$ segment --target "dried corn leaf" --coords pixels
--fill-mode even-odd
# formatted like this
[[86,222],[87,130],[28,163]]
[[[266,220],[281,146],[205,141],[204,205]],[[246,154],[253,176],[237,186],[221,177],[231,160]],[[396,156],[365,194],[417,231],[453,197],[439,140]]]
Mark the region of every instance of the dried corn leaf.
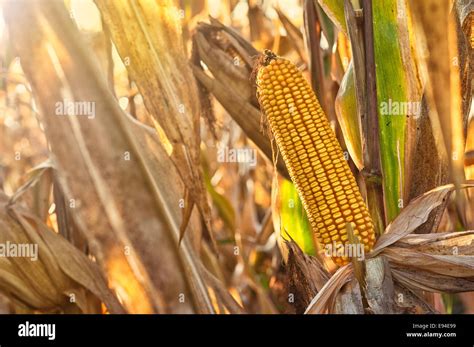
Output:
[[360,289],[359,283],[356,278],[353,278],[351,282],[342,287],[337,295],[335,302],[334,309],[334,313],[339,314],[365,314],[364,308],[362,302],[363,301],[362,296]]
[[297,244],[293,240],[284,242],[288,249],[288,258],[286,268],[288,276],[288,293],[294,295],[295,299],[295,309],[296,313],[303,313],[317,293],[321,290],[330,277],[322,264],[314,257],[306,255]]
[[398,283],[414,291],[419,291],[419,290],[431,292],[457,293],[461,292],[474,291],[474,278],[461,278],[436,274],[428,271],[414,270],[403,268],[392,267],[392,273],[393,277]]
[[474,277],[474,255],[454,255],[434,254],[424,253],[408,248],[392,247],[385,248],[382,254],[386,256],[389,261],[392,265],[396,265],[400,267],[406,267],[412,270],[417,269],[452,277],[461,278],[465,278]]
[[[37,247],[37,259],[22,257],[15,257],[1,258],[0,263],[0,291],[20,301],[32,309],[47,311],[56,310],[66,310],[75,303],[81,308],[83,313],[101,313],[100,305],[91,305],[96,308],[92,311],[85,308],[91,307],[89,300],[83,290],[85,289],[103,302],[111,313],[124,313],[123,308],[108,287],[104,278],[97,265],[60,236],[49,229],[36,217],[14,205],[9,205],[8,198],[2,193],[0,197],[0,240],[2,244],[12,244],[18,247],[25,245]],[[74,300],[70,301],[73,293]]]
[[[53,232],[40,222],[34,216],[17,209],[14,213],[15,218],[29,234],[33,240],[32,234],[37,232],[42,239],[57,263],[60,269],[70,278],[91,292],[103,301],[106,305],[111,313],[117,313],[124,312],[122,307],[106,285],[103,276],[98,267],[89,260],[84,254],[80,252],[64,239]],[[73,292],[68,287],[69,293]]]
[[367,260],[364,264],[364,268],[363,279],[358,279],[354,269],[354,278],[352,282],[342,288],[337,295],[335,310],[336,313],[364,314],[366,311],[372,314],[395,313],[397,309],[394,299],[394,285],[388,261],[385,257],[375,257]]
[[44,174],[45,174],[52,169],[52,164],[50,160],[44,162],[30,170],[27,181],[19,188],[15,191],[14,195],[10,198],[10,203],[16,203],[20,196],[21,196],[32,187],[36,185],[40,181]]
[[434,308],[429,305],[418,293],[421,292],[417,289],[409,289],[401,285],[395,284],[395,294],[397,305],[397,309],[399,313],[410,314],[432,314],[437,313]]
[[14,313],[11,306],[12,302],[5,296],[0,293],[0,314],[9,314]]
[[[421,103],[421,111],[420,115],[416,120],[416,130],[412,136],[414,137],[414,147],[411,156],[414,160],[411,166],[406,170],[406,175],[412,175],[407,185],[408,194],[407,199],[408,203],[414,198],[434,188],[448,183],[448,165],[445,150],[439,148],[437,138],[442,136],[440,130],[434,127],[428,113],[428,109],[426,100],[424,97]],[[418,228],[417,233],[428,233],[433,230],[437,230],[448,201],[447,200],[434,210],[426,223]],[[430,175],[425,174],[430,171]]]
[[271,23],[270,19],[266,16],[265,12],[257,2],[249,1],[248,20],[250,32],[250,40],[255,43],[255,45],[261,49],[263,49],[272,45],[273,37]]
[[365,280],[366,284],[364,291],[370,313],[377,314],[384,314],[395,313],[394,293],[395,293],[393,284],[391,271],[387,259],[384,257],[378,257],[376,258],[368,259],[365,264],[366,272]]
[[309,66],[309,70],[311,78],[311,86],[317,97],[321,106],[329,120],[332,121],[335,119],[334,112],[334,106],[333,97],[331,90],[332,79],[328,76],[331,69],[330,65],[331,60],[324,56],[324,52],[321,47],[321,43],[323,35],[322,30],[322,19],[320,13],[317,9],[317,5],[310,0],[304,1],[304,26],[305,42],[307,47],[308,55],[307,63]]
[[228,289],[224,287],[221,281],[215,278],[208,270],[204,269],[202,271],[203,277],[210,287],[212,287],[217,294],[219,295],[220,303],[225,306],[228,312],[232,314],[241,314],[245,313],[243,309],[229,293]]
[[405,247],[409,247],[414,250],[424,253],[451,255],[474,255],[474,231],[466,231],[462,232],[442,233],[420,234],[411,234],[406,236],[397,242],[394,246]]
[[[192,231],[183,238],[178,251],[183,269],[183,277],[187,280],[197,312],[204,313],[214,313],[217,308],[209,294],[209,289],[213,289],[215,299],[220,307],[231,313],[241,313],[242,311],[220,281],[212,276],[207,269],[205,269],[199,257],[199,253],[201,240],[199,236],[199,219],[195,215],[191,217],[190,227]],[[162,190],[161,183],[163,179],[163,174],[166,170],[166,162],[163,162],[164,151],[154,130],[130,117],[130,126],[142,147],[144,159],[153,177],[155,184],[159,185]],[[165,209],[163,218],[168,221],[168,224],[172,230],[177,242],[178,242],[178,233],[179,211],[176,209]],[[160,196],[163,206],[169,206],[169,200],[172,195],[176,199],[180,198],[176,194],[175,188],[180,185],[175,174],[175,182],[168,189],[164,189]],[[209,256],[216,257],[212,252]],[[170,175],[169,170],[166,175]]]
[[411,201],[387,228],[385,232],[378,240],[372,252],[374,255],[378,253],[386,247],[396,242],[405,236],[415,231],[420,226],[427,221],[431,211],[442,204],[446,200],[453,189],[453,185],[445,185],[434,189]]
[[[167,172],[167,164],[163,160],[164,154],[164,150],[161,145],[159,138],[153,130],[129,117],[130,125],[136,138],[141,145],[144,160],[153,178],[153,183],[156,187],[157,194],[164,208],[163,213],[163,217],[167,222],[173,232],[176,242],[180,233],[178,229],[179,223],[179,213],[178,209],[165,208],[170,205],[170,201],[179,201],[179,196],[175,190],[177,186],[181,185],[181,189],[185,189],[178,180],[177,175],[174,175],[174,182],[167,190],[162,184],[164,172],[170,174],[169,169]],[[225,309],[232,310],[232,307],[228,307],[225,303],[229,301],[228,296],[219,288],[223,284],[212,282],[207,284],[203,274],[206,270],[203,267],[198,255],[201,241],[199,230],[199,218],[195,215],[191,217],[189,227],[193,231],[185,236],[182,240],[178,253],[182,265],[184,269],[183,276],[186,280],[191,291],[197,311],[207,313],[214,311],[207,289],[208,286],[214,289],[217,294],[217,300],[223,300]]]
[[[439,122],[442,135],[439,140],[445,147],[449,159],[451,179],[457,187],[465,181],[464,170],[464,150],[465,142],[463,124],[463,114],[461,83],[461,67],[458,34],[461,29],[454,12],[452,12],[452,3],[444,0],[427,0],[423,1],[411,1],[411,7],[417,21],[423,30],[419,30],[425,42],[429,52],[425,63],[428,76],[427,100],[429,107],[433,124]],[[464,193],[456,195],[456,203],[463,224],[468,226],[472,218],[470,211],[467,207],[467,199]],[[434,27],[432,23],[439,23]]]
[[300,57],[301,61],[306,62],[307,60],[303,35],[299,28],[294,25],[290,20],[280,9],[276,9],[277,14],[290,40],[291,45],[293,45],[294,50],[297,52],[299,57]]
[[[219,102],[242,129],[246,135],[262,152],[268,159],[275,160],[270,139],[261,130],[261,115],[256,98],[255,86],[251,83],[250,79],[253,66],[253,59],[258,55],[258,51],[231,29],[212,19],[212,24],[201,23],[198,27],[194,40],[200,58],[212,74],[211,76],[202,70],[201,66],[194,66],[194,74],[199,81]],[[284,176],[290,178],[282,158],[277,156],[277,170]]]
[[[435,189],[413,200],[388,227],[386,233],[382,235],[366,263],[367,274],[366,279],[367,285],[364,290],[370,310],[374,312],[394,312],[400,309],[391,300],[395,293],[390,276],[388,266],[383,270],[373,262],[373,255],[380,253],[386,257],[391,267],[396,268],[398,272],[392,276],[401,285],[412,290],[425,290],[437,292],[452,292],[472,290],[474,275],[473,232],[433,234],[411,234],[416,228],[425,223],[431,211],[441,204],[449,195],[453,188],[452,184]],[[355,284],[343,288],[338,278],[338,286],[334,283],[330,284],[332,277],[326,285],[313,300],[310,305],[312,312],[322,313],[332,307],[332,300],[336,299],[336,308],[342,309],[341,303],[350,302],[349,312],[358,312],[357,305],[353,307],[361,293]],[[436,285],[435,280],[438,276],[446,278],[446,283]],[[387,295],[387,299],[380,300],[381,293]],[[325,289],[331,292],[324,293]]]
[[331,310],[334,304],[338,294],[343,286],[347,283],[352,282],[353,276],[352,266],[353,265],[349,264],[345,266],[338,269],[326,283],[324,286],[312,300],[306,309],[305,314],[321,314]]
[[[171,209],[170,206],[178,206],[184,188],[175,171],[170,169],[165,152],[155,134],[134,129],[130,120],[123,113],[108,89],[105,81],[84,45],[65,8],[60,2],[32,3],[25,7],[23,1],[5,4],[8,24],[25,72],[36,94],[47,136],[57,163],[62,185],[68,200],[75,203],[74,218],[82,233],[87,236],[91,251],[106,271],[110,284],[119,294],[129,312],[213,312],[205,286],[197,273],[196,259],[185,252],[183,256],[177,248],[180,220],[180,208]],[[65,100],[94,103],[97,117],[90,119],[78,116],[57,116],[54,105]],[[179,302],[179,295],[192,299]],[[194,273],[194,277],[185,277],[188,272]]]
[[457,25],[456,27],[458,35],[457,37],[458,41],[459,57],[458,61],[460,69],[461,77],[462,109],[463,125],[463,134],[466,139],[469,120],[469,116],[472,100],[474,69],[474,2],[467,0],[459,0],[454,2],[453,12],[455,12]]
[[[48,160],[38,165],[29,171],[27,181],[19,188],[15,192],[11,198],[10,203],[14,203],[20,199],[24,200],[30,205],[32,210],[42,221],[46,222],[50,205],[49,200],[53,182],[53,166],[52,161]],[[27,196],[26,192],[30,192],[31,194]],[[26,200],[24,194],[26,195]]]
[[209,230],[210,230],[210,210],[201,176],[199,161],[199,104],[198,89],[188,62],[181,31],[179,11],[172,0],[166,0],[159,3],[145,0],[115,2],[95,0],[104,22],[119,53],[126,66],[131,78],[136,84],[144,100],[144,103],[158,130],[162,129],[173,148],[171,158],[192,198],[199,208]]
[[203,161],[203,174],[207,190],[208,191],[220,217],[226,226],[234,235],[236,228],[236,218],[234,209],[231,203],[226,196],[218,192],[211,183],[211,179],[208,164],[205,158]]

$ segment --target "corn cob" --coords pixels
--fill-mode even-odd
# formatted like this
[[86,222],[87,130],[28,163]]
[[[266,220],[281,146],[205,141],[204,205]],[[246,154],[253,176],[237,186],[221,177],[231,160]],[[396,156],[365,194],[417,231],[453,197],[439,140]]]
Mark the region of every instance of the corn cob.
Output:
[[[364,251],[369,252],[374,245],[375,237],[373,224],[354,177],[343,155],[342,149],[314,93],[302,74],[294,64],[288,60],[277,56],[270,51],[266,51],[262,63],[256,70],[257,95],[261,108],[266,116],[274,137],[307,213],[314,234],[321,245],[344,246],[349,242],[345,224],[351,223],[355,234],[364,246]],[[345,265],[349,260],[347,255],[337,256],[332,259],[339,265]]]

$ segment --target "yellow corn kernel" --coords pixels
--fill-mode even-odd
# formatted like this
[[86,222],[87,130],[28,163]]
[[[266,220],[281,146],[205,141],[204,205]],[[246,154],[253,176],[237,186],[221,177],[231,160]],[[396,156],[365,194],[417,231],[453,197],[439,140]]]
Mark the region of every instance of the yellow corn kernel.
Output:
[[[351,222],[355,234],[364,246],[364,251],[369,253],[375,242],[375,236],[373,224],[354,178],[335,135],[312,89],[296,66],[289,60],[277,56],[267,50],[263,63],[258,69],[256,78],[258,99],[262,110],[266,116],[274,137],[307,213],[315,237],[322,246],[335,245],[339,247],[347,244],[346,224]],[[345,265],[350,259],[343,255],[332,258],[339,265]]]

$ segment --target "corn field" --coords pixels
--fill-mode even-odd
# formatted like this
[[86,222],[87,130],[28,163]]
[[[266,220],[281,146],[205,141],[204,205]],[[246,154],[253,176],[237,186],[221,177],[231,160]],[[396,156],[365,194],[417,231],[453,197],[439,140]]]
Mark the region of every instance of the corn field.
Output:
[[187,313],[212,314],[377,314],[474,313],[474,111],[473,100],[474,42],[474,2],[465,0],[1,0],[0,9],[0,313],[54,314]]

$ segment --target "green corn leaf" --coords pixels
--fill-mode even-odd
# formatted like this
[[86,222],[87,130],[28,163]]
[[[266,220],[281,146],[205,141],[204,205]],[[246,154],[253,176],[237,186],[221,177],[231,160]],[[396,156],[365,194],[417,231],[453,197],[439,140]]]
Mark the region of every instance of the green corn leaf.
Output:
[[342,30],[347,35],[347,29],[345,20],[344,7],[344,0],[313,0],[319,4],[326,14],[332,21],[338,29]]
[[352,60],[342,79],[335,103],[335,110],[345,141],[348,151],[356,166],[359,170],[363,170],[362,146],[361,141],[361,134],[360,121],[357,112],[357,107],[354,78],[354,70]]
[[315,248],[311,228],[305,211],[296,189],[292,182],[282,178],[279,183],[280,230],[280,236],[286,240],[293,239],[306,254],[315,255]]
[[405,161],[405,142],[406,114],[397,114],[390,106],[408,101],[408,88],[407,71],[403,59],[401,47],[402,38],[399,30],[397,0],[381,0],[373,3],[374,45],[376,68],[377,98],[379,106],[379,119],[380,151],[383,174],[383,181],[386,217],[388,222],[392,221],[399,213],[399,199],[403,199],[403,192]]

